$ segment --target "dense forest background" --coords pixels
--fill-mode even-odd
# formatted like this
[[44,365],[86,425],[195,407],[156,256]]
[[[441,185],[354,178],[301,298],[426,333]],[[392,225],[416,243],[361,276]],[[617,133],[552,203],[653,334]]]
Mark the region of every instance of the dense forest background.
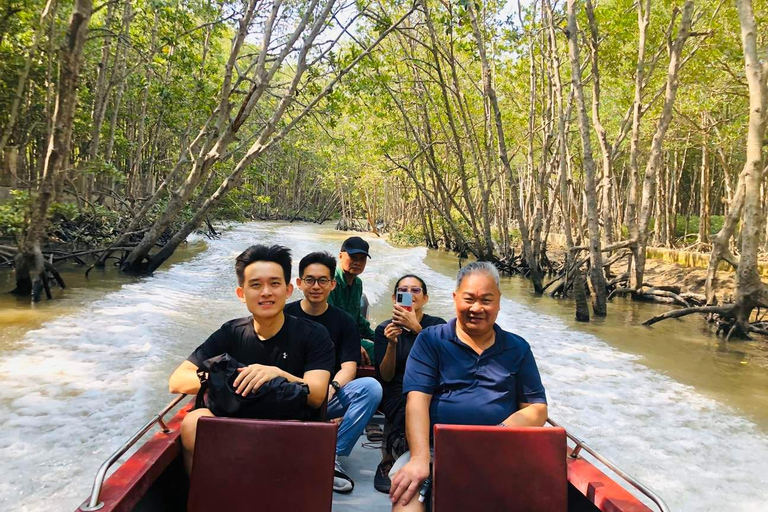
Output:
[[[18,293],[38,300],[57,261],[71,257],[90,265],[118,264],[125,272],[155,271],[196,228],[216,233],[211,222],[222,219],[277,219],[338,222],[340,228],[388,232],[394,241],[440,247],[498,262],[503,269],[530,277],[537,292],[576,296],[580,317],[588,316],[587,294],[596,315],[605,315],[609,294],[624,293],[642,301],[659,297],[687,307],[669,313],[707,312],[727,335],[768,331],[760,312],[768,303],[759,262],[768,249],[768,170],[764,156],[768,75],[768,4],[763,0],[696,1],[641,0],[493,2],[406,0],[251,0],[247,1],[93,0],[0,0],[0,263],[15,266]],[[704,297],[644,283],[646,249],[653,246],[711,254]],[[717,295],[717,267],[736,271],[738,292],[730,303]]]

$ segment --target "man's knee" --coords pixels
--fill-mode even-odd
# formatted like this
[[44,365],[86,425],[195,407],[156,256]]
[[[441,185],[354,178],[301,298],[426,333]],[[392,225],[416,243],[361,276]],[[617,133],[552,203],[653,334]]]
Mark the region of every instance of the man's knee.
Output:
[[383,392],[381,384],[376,379],[369,377],[366,377],[359,379],[356,379],[360,381],[360,392],[361,396],[365,397],[367,401],[375,402],[376,407],[381,402]]
[[193,445],[196,434],[197,425],[199,418],[204,416],[209,417],[214,417],[210,410],[203,408],[189,412],[182,422],[181,427],[181,435],[184,446],[189,449],[193,448]]

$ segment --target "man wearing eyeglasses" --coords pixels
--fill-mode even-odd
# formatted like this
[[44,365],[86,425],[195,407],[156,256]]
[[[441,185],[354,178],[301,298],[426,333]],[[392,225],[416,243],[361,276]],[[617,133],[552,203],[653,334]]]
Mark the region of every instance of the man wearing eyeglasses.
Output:
[[304,295],[304,299],[286,305],[284,312],[289,315],[310,320],[323,325],[329,333],[335,349],[335,372],[328,389],[328,419],[342,418],[338,428],[335,471],[333,489],[338,492],[350,492],[354,487],[354,481],[344,470],[337,457],[348,456],[379,405],[382,395],[381,385],[371,377],[355,379],[357,366],[360,362],[360,337],[355,319],[348,313],[328,303],[328,296],[337,284],[335,279],[336,259],[327,252],[315,252],[307,255],[299,262],[299,277],[296,283]]

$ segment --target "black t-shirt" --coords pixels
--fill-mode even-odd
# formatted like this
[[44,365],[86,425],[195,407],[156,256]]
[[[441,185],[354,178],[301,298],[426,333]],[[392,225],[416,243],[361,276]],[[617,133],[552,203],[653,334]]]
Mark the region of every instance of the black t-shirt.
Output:
[[[374,344],[377,377],[381,382],[383,390],[383,395],[380,407],[387,417],[394,413],[394,409],[402,398],[403,378],[408,357],[416,339],[417,335],[405,330],[399,335],[399,340],[396,346],[396,360],[395,373],[391,381],[387,382],[382,379],[380,373],[380,363],[384,358],[388,345],[388,341],[384,333],[385,329],[393,320],[389,319],[378,325],[375,331]],[[424,314],[420,323],[422,329],[435,325],[443,324],[447,322],[442,318]]]
[[316,316],[310,315],[303,311],[299,300],[285,306],[284,310],[286,314],[316,322],[326,328],[334,345],[335,351],[335,367],[333,375],[338,372],[343,362],[353,361],[360,365],[361,355],[361,341],[356,322],[350,314],[329,304],[327,309],[323,314]]
[[216,331],[187,358],[199,368],[205,360],[226,353],[244,365],[259,364],[278,367],[282,370],[300,378],[309,370],[324,370],[332,372],[334,368],[334,360],[333,345],[327,330],[318,324],[286,314],[284,325],[273,337],[262,341],[255,332],[251,316],[226,322]]

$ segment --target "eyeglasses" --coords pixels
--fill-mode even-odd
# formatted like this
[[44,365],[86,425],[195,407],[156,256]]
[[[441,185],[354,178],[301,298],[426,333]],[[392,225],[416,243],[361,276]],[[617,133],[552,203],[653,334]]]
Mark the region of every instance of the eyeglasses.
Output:
[[403,286],[405,287],[398,287],[397,290],[398,292],[407,293],[409,292],[413,294],[421,294],[423,290],[421,287],[407,287]]
[[332,280],[324,277],[318,278],[310,277],[306,277],[301,280],[309,286],[313,286],[316,282],[319,286],[323,287],[327,286]]

